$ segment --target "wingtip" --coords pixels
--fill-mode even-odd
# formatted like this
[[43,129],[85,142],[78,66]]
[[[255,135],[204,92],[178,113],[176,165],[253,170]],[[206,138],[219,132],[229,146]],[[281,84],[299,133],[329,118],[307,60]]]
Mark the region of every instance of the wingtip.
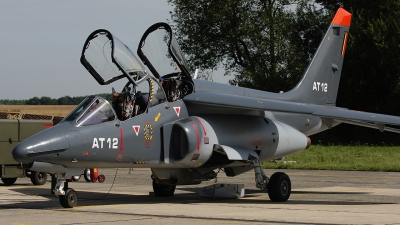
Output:
[[338,25],[345,26],[349,27],[351,23],[351,20],[352,14],[345,10],[346,9],[340,8],[339,8],[335,16],[332,21],[332,24]]

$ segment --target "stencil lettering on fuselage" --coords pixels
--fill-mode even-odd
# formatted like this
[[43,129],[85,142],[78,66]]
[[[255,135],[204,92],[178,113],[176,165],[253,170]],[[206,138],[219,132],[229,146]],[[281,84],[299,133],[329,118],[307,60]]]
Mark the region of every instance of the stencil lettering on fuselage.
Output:
[[316,82],[313,83],[313,89],[311,90],[315,91],[328,92],[328,83]]
[[111,149],[118,149],[118,138],[94,138],[93,141],[92,148],[99,148],[101,149],[109,147],[107,148]]

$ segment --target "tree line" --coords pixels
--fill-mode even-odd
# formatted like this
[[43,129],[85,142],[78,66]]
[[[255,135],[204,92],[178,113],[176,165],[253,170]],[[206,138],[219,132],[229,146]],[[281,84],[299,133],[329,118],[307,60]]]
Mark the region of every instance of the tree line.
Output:
[[[40,98],[39,97],[35,97],[25,100],[18,100],[0,99],[0,104],[3,105],[77,105],[81,102],[82,102],[85,97],[86,99],[86,96],[81,96],[73,97],[67,96],[61,97],[57,99],[45,96],[44,96]],[[111,102],[112,100],[112,94],[102,93],[104,94],[97,94],[97,96],[100,96],[106,99]]]

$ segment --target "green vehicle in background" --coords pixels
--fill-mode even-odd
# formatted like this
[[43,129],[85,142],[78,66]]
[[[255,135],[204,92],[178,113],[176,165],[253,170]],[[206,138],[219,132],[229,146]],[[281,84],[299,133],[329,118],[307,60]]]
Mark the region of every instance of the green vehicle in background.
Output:
[[18,143],[39,132],[55,125],[62,120],[62,117],[47,116],[39,115],[16,113],[8,113],[0,112],[0,176],[4,185],[12,185],[16,182],[17,178],[29,177],[34,185],[42,185],[46,183],[47,173],[31,171],[20,168],[18,163],[12,158],[12,150]]

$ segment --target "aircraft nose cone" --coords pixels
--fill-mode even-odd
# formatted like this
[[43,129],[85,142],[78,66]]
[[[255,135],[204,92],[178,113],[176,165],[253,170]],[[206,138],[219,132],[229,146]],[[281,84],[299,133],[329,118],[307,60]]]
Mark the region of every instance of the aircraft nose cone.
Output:
[[13,148],[12,155],[14,159],[15,160],[20,163],[27,164],[28,164],[34,161],[33,160],[29,158],[26,154],[25,148],[23,144],[19,143],[14,149]]
[[45,161],[64,151],[69,148],[68,139],[64,131],[66,131],[58,128],[62,127],[55,126],[55,127],[45,130],[23,141],[16,146],[13,150],[12,154],[14,159],[19,163],[28,164],[34,161]]

